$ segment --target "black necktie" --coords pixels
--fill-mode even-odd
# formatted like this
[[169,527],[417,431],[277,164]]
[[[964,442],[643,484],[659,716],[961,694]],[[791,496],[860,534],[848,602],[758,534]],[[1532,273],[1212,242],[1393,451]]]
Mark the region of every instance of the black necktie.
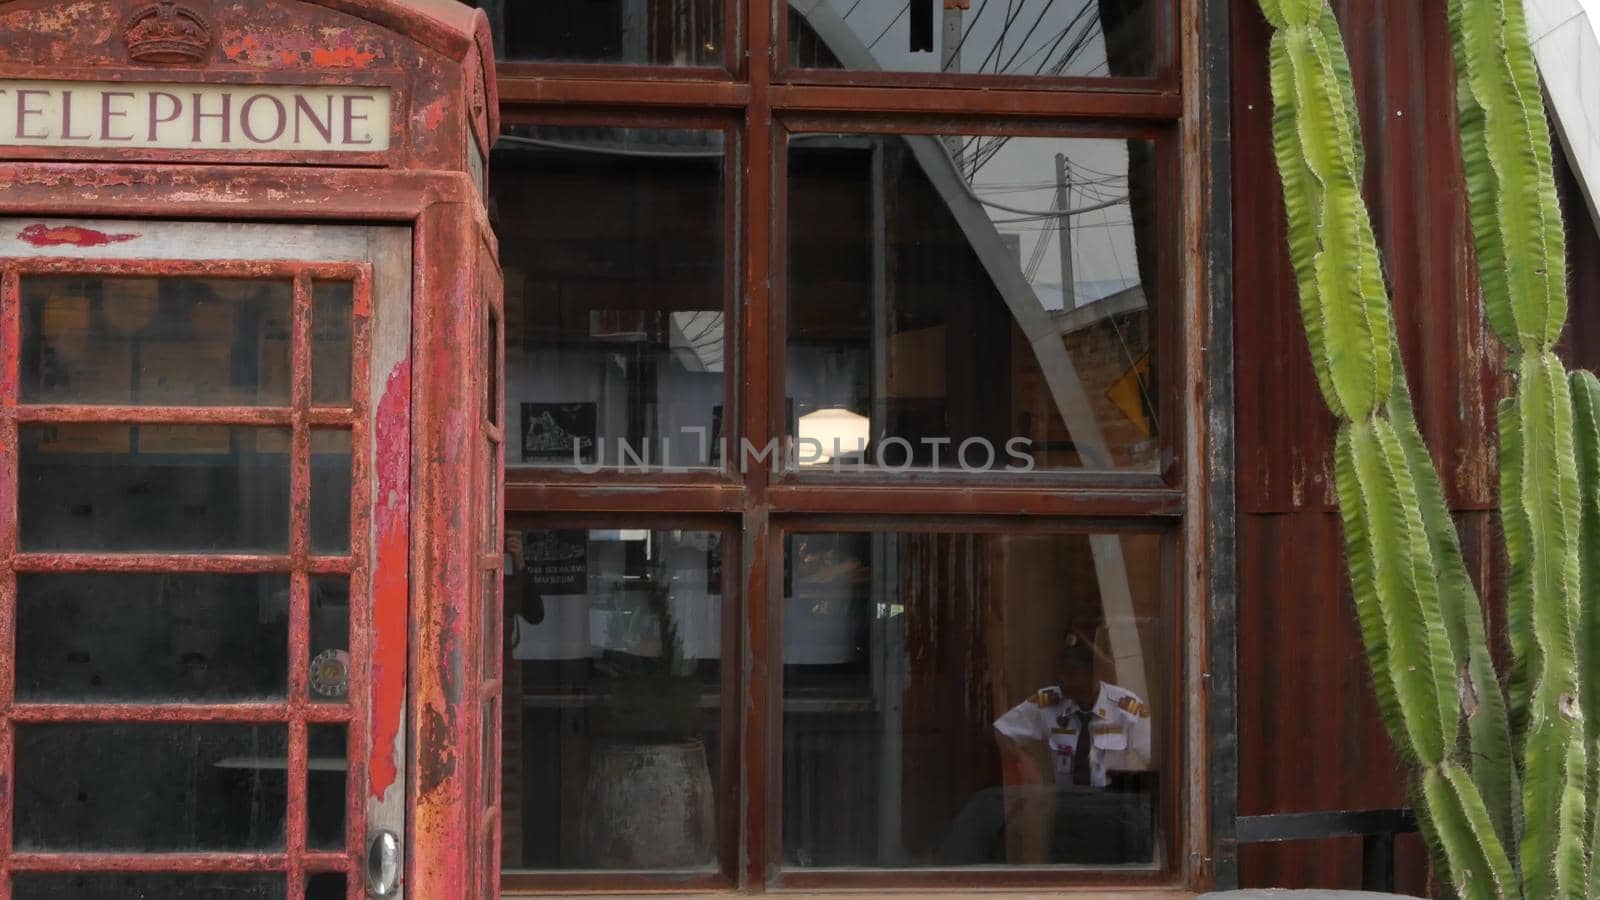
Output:
[[1091,771],[1090,754],[1092,739],[1090,723],[1094,715],[1090,710],[1083,709],[1074,713],[1079,720],[1079,732],[1072,765],[1073,784],[1079,786],[1089,786],[1091,782]]

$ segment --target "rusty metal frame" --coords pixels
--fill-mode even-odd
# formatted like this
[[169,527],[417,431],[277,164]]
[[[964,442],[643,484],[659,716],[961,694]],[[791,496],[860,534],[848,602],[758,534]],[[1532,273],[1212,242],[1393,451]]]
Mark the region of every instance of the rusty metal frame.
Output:
[[[82,260],[43,256],[0,260],[0,451],[0,633],[0,645],[10,647],[16,636],[17,574],[33,572],[276,572],[290,575],[287,693],[283,702],[230,704],[36,703],[16,701],[13,655],[7,651],[0,673],[0,760],[6,784],[14,783],[14,734],[16,724],[76,722],[284,724],[287,734],[285,848],[271,853],[159,853],[15,852],[11,841],[12,791],[0,793],[0,892],[9,892],[9,872],[126,871],[165,872],[282,871],[291,896],[301,896],[308,873],[344,873],[350,900],[359,900],[365,827],[367,766],[361,757],[370,702],[366,663],[372,608],[365,590],[370,563],[366,538],[371,507],[366,472],[373,269],[369,264],[223,260]],[[290,523],[288,555],[21,552],[17,511],[19,424],[56,422],[289,425]],[[19,395],[21,281],[27,276],[64,274],[128,277],[199,277],[291,281],[291,406],[253,408],[190,406],[153,407],[29,405]],[[349,616],[352,689],[343,704],[313,704],[308,695],[310,576],[325,573],[347,574],[351,579]],[[350,551],[341,555],[313,555],[310,545],[310,457],[313,426],[350,429],[352,456]],[[347,729],[346,852],[311,851],[306,847],[307,725],[343,724]],[[311,397],[312,283],[352,282],[352,395],[347,407],[313,407]]]

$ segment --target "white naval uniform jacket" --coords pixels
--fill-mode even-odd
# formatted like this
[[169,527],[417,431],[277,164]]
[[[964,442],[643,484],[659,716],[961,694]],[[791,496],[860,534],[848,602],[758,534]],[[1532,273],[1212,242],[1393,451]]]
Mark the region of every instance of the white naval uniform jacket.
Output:
[[[1117,686],[1102,682],[1088,727],[1092,744],[1089,757],[1091,787],[1106,787],[1110,771],[1143,771],[1148,769],[1151,750],[1151,721],[1149,708],[1137,695]],[[1082,727],[1076,702],[1064,697],[1059,687],[1043,688],[995,721],[994,729],[1019,744],[1035,741],[1046,741],[1053,761],[1058,784],[1073,784],[1073,765]]]

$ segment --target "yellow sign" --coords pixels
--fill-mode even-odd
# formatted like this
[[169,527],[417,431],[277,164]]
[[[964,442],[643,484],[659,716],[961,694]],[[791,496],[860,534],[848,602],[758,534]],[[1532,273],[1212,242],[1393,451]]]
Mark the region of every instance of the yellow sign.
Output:
[[1152,427],[1147,410],[1145,399],[1151,368],[1151,356],[1147,352],[1107,390],[1107,397],[1144,436],[1149,437],[1152,433]]

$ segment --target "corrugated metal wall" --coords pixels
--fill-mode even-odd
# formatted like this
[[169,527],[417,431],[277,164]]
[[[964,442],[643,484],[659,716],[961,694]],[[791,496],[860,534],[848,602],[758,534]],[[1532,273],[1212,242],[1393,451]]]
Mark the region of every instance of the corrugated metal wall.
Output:
[[[1240,815],[1399,806],[1405,804],[1405,779],[1376,717],[1346,585],[1331,482],[1332,421],[1318,395],[1298,319],[1291,268],[1284,249],[1282,202],[1271,154],[1266,27],[1253,0],[1234,0],[1232,49],[1235,203],[1235,280],[1238,413]],[[1475,579],[1494,585],[1498,566],[1493,409],[1502,384],[1499,357],[1478,303],[1455,130],[1453,72],[1443,0],[1335,0],[1356,74],[1368,149],[1367,191],[1397,308],[1401,337],[1420,418],[1458,514]],[[1244,886],[1359,887],[1360,840],[1243,847],[1240,870]],[[1593,366],[1600,355],[1600,242],[1564,171],[1572,246],[1574,312],[1568,353]],[[1399,890],[1422,893],[1427,867],[1418,840],[1402,841]]]

